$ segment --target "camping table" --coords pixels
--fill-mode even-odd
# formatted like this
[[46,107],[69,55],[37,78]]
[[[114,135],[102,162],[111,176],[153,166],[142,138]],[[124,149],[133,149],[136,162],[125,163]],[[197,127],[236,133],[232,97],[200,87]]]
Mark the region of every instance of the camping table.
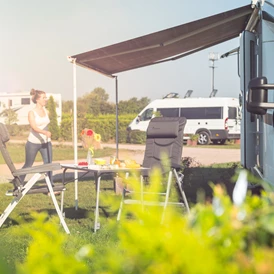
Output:
[[83,171],[90,172],[94,174],[94,180],[96,187],[96,204],[95,215],[94,230],[95,234],[96,232],[100,227],[99,218],[99,207],[100,189],[100,185],[101,177],[106,174],[110,174],[119,173],[121,172],[128,173],[132,171],[140,171],[149,169],[147,168],[142,168],[144,167],[131,169],[132,168],[112,168],[109,166],[92,165],[86,166],[81,166],[74,164],[61,164],[62,168],[64,169],[63,172],[63,182],[65,182],[65,174],[68,169]]

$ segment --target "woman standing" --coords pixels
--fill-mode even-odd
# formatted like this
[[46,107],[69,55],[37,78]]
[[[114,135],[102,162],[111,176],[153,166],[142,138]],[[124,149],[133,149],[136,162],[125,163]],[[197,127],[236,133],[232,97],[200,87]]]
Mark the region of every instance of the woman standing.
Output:
[[[25,163],[22,168],[32,167],[38,152],[40,152],[43,160],[44,164],[51,163],[52,161],[52,155],[51,132],[47,129],[50,122],[48,111],[45,107],[47,100],[46,93],[43,91],[33,89],[29,92],[32,97],[32,101],[37,105],[33,109],[29,111],[28,115],[28,119],[30,126],[30,131],[27,142],[25,146]],[[52,176],[52,172],[48,172],[49,178],[53,186]],[[21,182],[23,182],[26,176],[20,176]]]

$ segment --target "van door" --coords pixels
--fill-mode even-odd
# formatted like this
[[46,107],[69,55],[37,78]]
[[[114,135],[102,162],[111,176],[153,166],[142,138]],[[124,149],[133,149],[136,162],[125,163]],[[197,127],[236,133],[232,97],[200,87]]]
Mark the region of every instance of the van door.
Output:
[[131,130],[135,130],[146,131],[148,127],[150,121],[153,117],[154,110],[153,108],[149,108],[147,109],[146,109],[135,118],[131,123],[128,128]]
[[240,138],[240,119],[238,111],[239,111],[239,108],[235,106],[229,106],[228,109],[227,124],[229,132],[229,135],[232,135],[234,140],[235,139]]
[[257,128],[255,116],[247,111],[247,105],[246,98],[247,100],[248,87],[249,81],[257,76],[257,59],[256,50],[257,42],[256,37],[254,33],[248,31],[244,31],[241,36],[240,45],[240,72],[242,99],[242,111],[241,134],[241,163],[245,168],[250,169],[256,165],[257,161],[257,152],[256,154],[257,146]]
[[[274,184],[274,161],[273,163],[274,155],[274,118],[273,120],[274,114],[273,109],[268,109],[266,114],[259,120],[260,126],[260,130],[263,134],[260,134],[260,159],[263,159],[263,174],[265,180]],[[269,83],[273,84],[274,82],[273,64],[274,56],[274,19],[269,15],[265,13],[265,15],[267,20],[262,20],[262,39],[261,43],[262,49],[262,56],[261,60],[262,64],[262,70],[261,75],[266,77]],[[270,102],[274,102],[274,90],[269,89],[267,101]],[[272,17],[274,13],[274,8],[271,6],[267,6],[269,7],[268,12],[272,11]],[[267,5],[267,3],[264,4]]]

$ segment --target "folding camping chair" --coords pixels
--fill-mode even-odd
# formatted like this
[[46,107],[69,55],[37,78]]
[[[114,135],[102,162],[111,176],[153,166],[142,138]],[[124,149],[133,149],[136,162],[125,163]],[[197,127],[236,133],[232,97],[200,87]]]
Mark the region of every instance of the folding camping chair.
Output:
[[[58,203],[54,194],[54,191],[62,191],[62,200],[63,198],[63,192],[65,189],[63,184],[60,186],[52,186],[48,176],[47,172],[61,169],[61,165],[57,163],[45,164],[28,168],[20,169],[16,169],[11,159],[5,144],[9,141],[9,134],[7,129],[4,124],[0,123],[0,148],[2,155],[12,174],[14,178],[12,182],[13,182],[14,187],[13,191],[9,191],[5,194],[8,196],[14,196],[14,198],[5,210],[0,217],[0,228],[2,225],[13,210],[20,201],[26,194],[45,193],[49,192],[53,202],[61,223],[65,231],[69,234],[70,232],[66,224],[62,214],[62,209],[59,208]],[[33,174],[26,184],[23,184],[20,179],[20,175],[27,175],[29,174]],[[35,185],[41,177],[44,177],[46,182],[46,186],[35,186]],[[61,207],[63,207],[63,201],[61,201]]]
[[[151,120],[148,127],[145,152],[142,166],[149,169],[142,171],[141,178],[141,192],[143,191],[143,182],[145,178],[148,178],[152,169],[158,167],[163,171],[168,170],[168,177],[166,191],[163,193],[158,193],[166,196],[164,202],[158,202],[156,203],[144,201],[142,192],[140,196],[140,200],[125,199],[125,195],[132,192],[126,188],[124,188],[118,213],[117,220],[120,220],[123,204],[129,204],[140,203],[144,205],[159,205],[164,207],[162,218],[163,223],[166,206],[170,204],[177,204],[185,207],[187,212],[189,212],[189,207],[185,193],[183,189],[183,175],[181,171],[182,167],[181,163],[182,159],[183,133],[186,122],[186,118],[182,117],[156,117]],[[170,191],[173,178],[175,179],[180,193],[183,200],[183,202],[173,203],[169,201]],[[164,153],[169,161],[170,166],[167,167],[163,162],[162,156]]]

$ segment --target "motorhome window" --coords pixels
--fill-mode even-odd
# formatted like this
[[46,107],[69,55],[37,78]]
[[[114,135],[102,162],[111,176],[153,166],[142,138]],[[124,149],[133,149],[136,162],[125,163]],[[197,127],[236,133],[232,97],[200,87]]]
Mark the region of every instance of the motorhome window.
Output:
[[21,98],[21,105],[30,105],[30,98]]
[[222,107],[196,107],[192,108],[182,108],[181,111],[181,117],[185,117],[187,119],[222,119]]
[[146,110],[144,110],[146,111],[141,114],[141,121],[146,121],[151,119],[153,114],[153,109],[151,108]]
[[157,111],[159,111],[163,117],[179,117],[179,108],[158,108]]
[[228,118],[231,119],[236,119],[237,117],[237,108],[235,107],[228,107]]

